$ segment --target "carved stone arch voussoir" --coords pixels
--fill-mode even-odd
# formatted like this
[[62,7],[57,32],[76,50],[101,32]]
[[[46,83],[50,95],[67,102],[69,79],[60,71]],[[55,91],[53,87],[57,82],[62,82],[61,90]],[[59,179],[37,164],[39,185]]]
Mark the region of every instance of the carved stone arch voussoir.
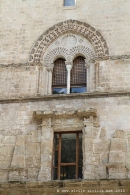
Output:
[[77,46],[70,49],[70,56],[72,56],[72,60],[73,60],[78,56],[82,56],[88,60],[88,61],[94,59],[95,55],[93,51],[91,51],[88,47],[82,46]]
[[67,49],[63,47],[58,47],[54,49],[49,52],[45,57],[43,62],[44,64],[44,66],[48,66],[49,64],[54,62],[56,59],[61,58],[65,59],[66,61],[69,52],[68,49]]
[[59,37],[64,34],[70,32],[77,34],[78,34],[84,37],[88,40],[90,41],[94,48],[96,56],[99,57],[105,56],[109,55],[109,50],[107,44],[105,40],[99,31],[98,31],[93,27],[86,23],[75,20],[69,20],[62,22],[55,25],[43,33],[36,42],[31,51],[29,58],[29,62],[40,62],[41,59],[42,61],[42,57],[45,53],[45,52],[49,45]]

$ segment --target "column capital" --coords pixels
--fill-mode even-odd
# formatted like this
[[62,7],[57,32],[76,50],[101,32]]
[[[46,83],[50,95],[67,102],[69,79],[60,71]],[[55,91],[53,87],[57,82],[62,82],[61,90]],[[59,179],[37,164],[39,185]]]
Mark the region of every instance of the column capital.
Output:
[[67,71],[70,71],[72,69],[72,65],[71,64],[67,64],[66,67]]
[[85,60],[85,65],[86,69],[90,68],[91,64],[90,60],[86,59]]
[[73,66],[73,62],[71,61],[65,61],[65,64],[66,66],[69,65]]
[[54,67],[54,63],[51,63],[46,66],[47,71],[51,71],[52,72]]
[[95,61],[95,66],[98,67],[99,65],[99,61]]

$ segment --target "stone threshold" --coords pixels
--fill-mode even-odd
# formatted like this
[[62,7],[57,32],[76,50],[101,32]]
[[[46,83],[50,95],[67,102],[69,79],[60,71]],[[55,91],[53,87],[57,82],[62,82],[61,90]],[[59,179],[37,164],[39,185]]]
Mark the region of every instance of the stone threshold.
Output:
[[60,94],[46,95],[40,96],[40,95],[32,97],[31,96],[29,97],[22,97],[14,98],[0,99],[0,103],[2,104],[13,103],[30,102],[45,101],[57,100],[61,100],[78,99],[82,99],[99,98],[115,97],[130,96],[130,92],[93,92],[91,93],[86,93],[70,94]]

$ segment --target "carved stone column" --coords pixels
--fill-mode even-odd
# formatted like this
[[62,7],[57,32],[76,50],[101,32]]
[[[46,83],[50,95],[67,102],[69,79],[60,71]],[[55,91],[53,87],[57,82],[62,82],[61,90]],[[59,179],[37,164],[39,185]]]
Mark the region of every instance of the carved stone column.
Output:
[[86,85],[88,93],[90,90],[90,63],[86,58],[85,60],[85,65],[87,73],[86,76],[87,74],[86,82],[87,84]]
[[40,181],[44,181],[51,180],[51,172],[52,160],[53,144],[53,128],[51,126],[51,118],[43,118],[42,121],[42,129],[41,146],[41,169],[38,176],[38,180]]
[[65,62],[67,70],[67,94],[70,94],[70,75],[72,67],[72,63],[70,62]]
[[95,66],[96,74],[96,80],[95,87],[95,91],[98,91],[99,85],[99,62],[95,62]]
[[55,63],[52,63],[47,66],[48,75],[47,88],[47,94],[52,94],[52,75],[54,64]]
[[93,116],[89,116],[91,117],[87,119],[85,117],[83,122],[84,124],[84,128],[82,129],[83,133],[83,147],[82,145],[83,151],[83,179],[92,179],[94,178],[94,174],[93,157],[93,125],[94,121],[93,120]]

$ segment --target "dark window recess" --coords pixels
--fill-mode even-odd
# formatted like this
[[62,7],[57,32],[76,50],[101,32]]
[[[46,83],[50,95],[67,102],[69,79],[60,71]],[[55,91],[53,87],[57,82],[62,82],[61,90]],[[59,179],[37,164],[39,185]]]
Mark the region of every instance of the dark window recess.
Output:
[[73,132],[69,133],[55,133],[54,136],[53,158],[53,167],[52,176],[54,180],[61,179],[59,180],[72,179],[82,179],[82,168],[83,164],[82,147],[82,133],[80,132]]
[[[70,93],[83,93],[87,91],[86,86],[86,82],[87,78],[84,58],[80,56],[76,58],[75,58],[73,62],[73,66],[71,71],[70,80]],[[65,60],[61,58],[59,58],[54,62],[54,66],[52,78],[52,93],[55,94],[66,94],[67,92],[67,71],[65,63]]]
[[75,0],[64,0],[64,6],[75,6]]
[[71,72],[71,77],[70,86],[71,84],[70,92],[73,93],[81,93],[86,92],[86,76],[87,78],[86,73],[85,62],[83,57],[79,56],[80,57],[75,58],[73,62],[73,66]]
[[54,63],[54,66],[52,78],[52,93],[55,94],[66,94],[67,90],[67,72],[65,64],[65,60],[61,58],[57,59]]

